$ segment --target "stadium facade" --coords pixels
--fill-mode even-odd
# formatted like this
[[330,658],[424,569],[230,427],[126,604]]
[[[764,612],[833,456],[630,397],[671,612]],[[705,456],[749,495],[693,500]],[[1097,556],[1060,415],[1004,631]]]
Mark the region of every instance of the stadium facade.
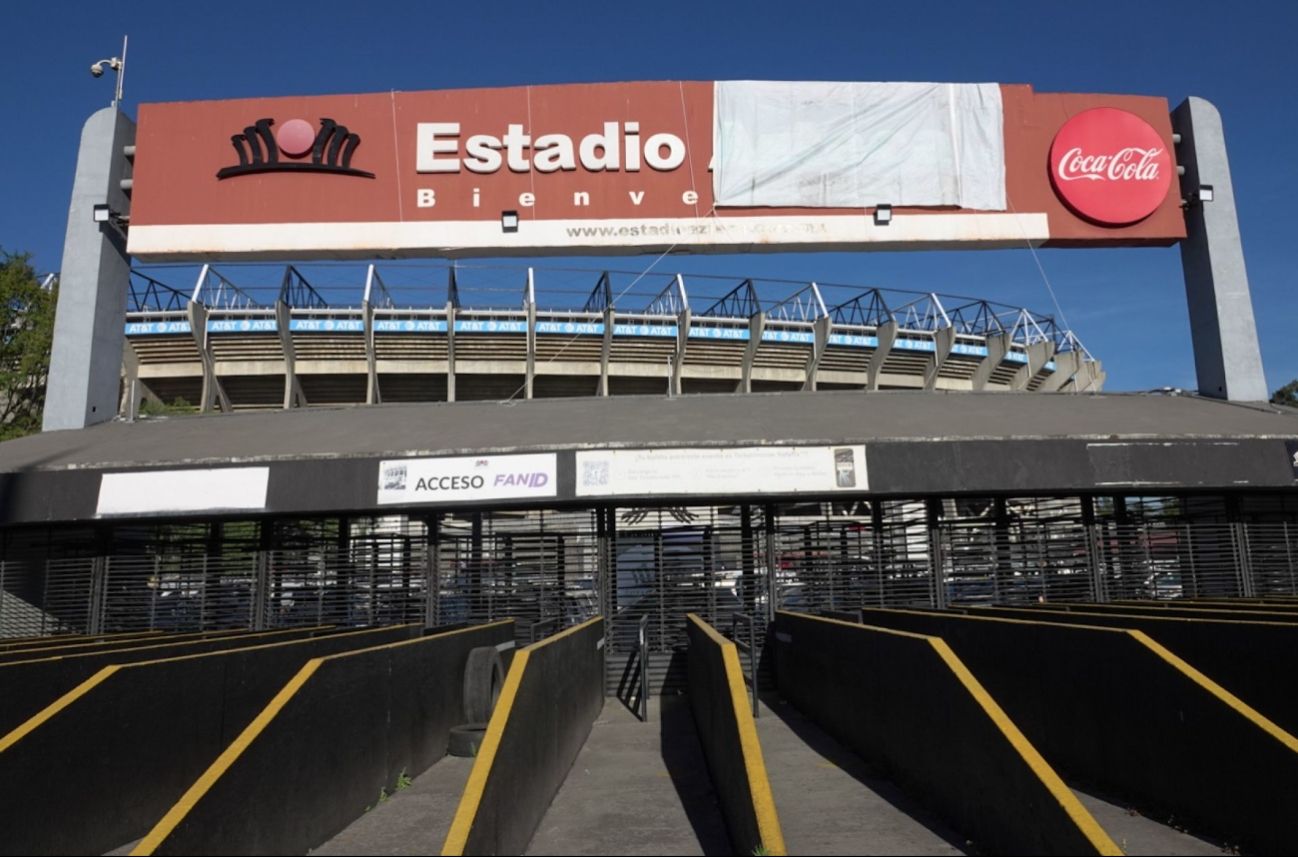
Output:
[[[0,446],[3,633],[79,630],[517,620],[529,639],[598,615],[610,619],[609,686],[615,685],[647,617],[655,674],[670,679],[690,611],[723,628],[734,614],[769,618],[775,610],[1298,592],[1298,422],[1266,403],[1219,116],[1197,98],[1170,113],[1163,98],[1042,94],[1023,86],[895,84],[727,84],[667,82],[142,106],[139,127],[114,109],[92,116],[84,133],[63,269],[46,434]],[[400,257],[880,249],[1166,246],[1182,245],[1201,394],[1103,394],[1104,371],[1075,334],[1045,315],[983,299],[762,280],[759,267],[730,279],[673,274],[653,261],[628,272],[403,264]],[[201,415],[135,419],[142,402],[180,399]],[[893,149],[887,170],[852,152],[873,133]],[[789,89],[826,87],[812,112],[788,115]],[[893,127],[870,107],[904,107],[911,124]]]

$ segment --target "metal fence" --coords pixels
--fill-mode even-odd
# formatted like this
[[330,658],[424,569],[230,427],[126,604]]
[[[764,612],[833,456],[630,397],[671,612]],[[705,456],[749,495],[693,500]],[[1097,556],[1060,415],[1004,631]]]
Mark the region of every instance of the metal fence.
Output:
[[1278,494],[1232,497],[1018,498],[938,498],[768,505],[520,510],[323,520],[117,526],[111,529],[43,529],[0,532],[0,636],[279,627],[321,624],[359,626],[421,621],[431,625],[516,618],[519,643],[527,643],[600,614],[608,618],[608,681],[611,692],[633,686],[644,666],[654,692],[684,683],[685,613],[695,613],[724,632],[738,615],[754,616],[759,640],[774,609],[843,610],[864,604],[896,607],[1298,593],[1298,501]]

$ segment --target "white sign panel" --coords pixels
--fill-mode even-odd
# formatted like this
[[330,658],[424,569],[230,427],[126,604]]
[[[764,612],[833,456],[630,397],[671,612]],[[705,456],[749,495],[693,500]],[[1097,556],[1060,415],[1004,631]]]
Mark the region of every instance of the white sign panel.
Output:
[[804,447],[756,447],[725,449],[680,449],[620,450],[577,452],[577,496],[723,494],[786,494],[868,490],[868,483],[864,445]]
[[260,510],[266,507],[269,473],[268,467],[152,471],[104,474],[101,480],[97,509],[97,515],[149,514],[244,509]]
[[555,454],[484,456],[428,459],[403,459],[382,461],[379,469],[378,504],[452,503],[468,501],[531,498],[554,498],[557,490],[557,463]]

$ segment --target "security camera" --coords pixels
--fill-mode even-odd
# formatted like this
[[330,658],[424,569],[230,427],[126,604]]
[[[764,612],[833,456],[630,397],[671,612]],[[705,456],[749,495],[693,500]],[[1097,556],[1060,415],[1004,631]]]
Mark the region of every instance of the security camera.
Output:
[[115,71],[120,71],[122,62],[119,58],[114,58],[102,60],[93,64],[90,70],[92,75],[97,78],[104,74],[104,66],[106,65]]

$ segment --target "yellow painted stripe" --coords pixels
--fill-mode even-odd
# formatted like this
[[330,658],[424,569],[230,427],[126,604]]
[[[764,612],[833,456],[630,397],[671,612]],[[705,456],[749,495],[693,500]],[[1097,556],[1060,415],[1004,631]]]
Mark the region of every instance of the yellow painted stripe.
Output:
[[[313,642],[321,638],[304,638],[243,648],[201,653],[112,666],[106,667],[62,696],[49,706],[7,735],[0,739],[0,754],[65,708],[120,671],[160,664],[239,654],[263,649],[292,646]],[[387,630],[379,627],[336,635],[340,637],[347,637]]]
[[[1002,733],[1056,799],[1081,832],[1101,855],[1123,855],[1122,851],[1114,842],[1011,720],[944,641],[938,637],[860,624],[824,617],[778,611],[794,617],[841,625],[845,627],[925,640],[933,647]],[[891,610],[895,612],[915,614],[916,611]],[[994,622],[994,617],[976,617]],[[1122,629],[1097,629],[1114,631],[1125,633]],[[1035,622],[1026,624],[1061,624]],[[1021,620],[1003,620],[1016,623]]]
[[806,619],[858,629],[863,629],[896,636],[927,640],[932,638],[928,635],[876,626],[867,625],[821,616],[785,611],[777,611],[777,615],[782,614],[801,619]]
[[[125,669],[182,661],[189,661],[238,654],[266,649],[293,646],[315,642],[326,638],[320,637],[305,637],[298,639],[276,642],[263,643],[259,645],[169,657],[120,665]],[[390,630],[395,628],[410,627],[420,623],[410,623],[406,625],[367,628],[329,635],[328,639],[348,638]],[[334,657],[369,650],[361,649],[321,656],[322,661]],[[408,641],[398,641],[403,643]]]
[[[35,663],[49,662],[82,657],[92,657],[112,653],[136,653],[166,646],[173,646],[193,645],[208,641],[208,639],[188,640],[176,643],[165,643],[128,649],[118,649],[102,650],[49,657],[41,657],[7,663],[0,663],[0,672],[5,668]],[[305,628],[289,628],[253,634],[222,635],[216,639],[230,639],[251,640],[282,635],[295,632],[328,630],[331,626],[313,626]]]
[[69,692],[61,697],[0,739],[0,754],[3,752],[115,673],[121,666],[113,665],[104,668]]
[[731,706],[734,712],[750,793],[750,800],[756,819],[762,846],[770,855],[787,855],[787,850],[776,808],[756,728],[736,645],[695,614],[687,614],[687,621],[691,621],[707,635],[712,642],[721,648]]
[[317,670],[323,659],[311,659],[298,672],[202,775],[132,851],[131,855],[151,855],[220,777],[239,757],[275,717],[279,712]]
[[[310,660],[279,692],[255,719],[187,791],[131,853],[142,855],[152,854],[218,780],[265,729],[323,663],[356,655],[454,635],[501,625],[512,624],[514,620],[510,619],[481,626],[474,626],[361,649],[337,653]],[[206,653],[187,657],[195,657],[223,653]],[[287,641],[281,646],[305,641]],[[381,629],[353,632],[358,634]]]
[[[1116,621],[1126,618],[1148,621],[1171,623],[1213,623],[1231,626],[1246,625],[1264,625],[1288,628],[1294,628],[1294,622],[1277,622],[1269,619],[1255,620],[1234,616],[1227,618],[1213,616],[1197,617],[1189,617],[1150,615],[1143,614],[1127,616],[1120,613],[1094,613],[1082,610],[1063,611],[1035,608],[994,607],[993,609],[1027,615],[1042,613],[1059,616],[1087,616]],[[1073,624],[1071,623],[1049,623],[1053,624]],[[1261,613],[1266,616],[1271,614]]]
[[591,625],[603,622],[603,617],[596,617],[522,649],[514,657],[499,698],[490,719],[472,769],[441,851],[441,855],[462,855],[475,820],[501,742],[531,653],[567,636],[577,633]]
[[1186,675],[1198,684],[1293,752],[1298,753],[1298,739],[1278,726],[1185,661],[1141,631],[1131,630],[1128,633],[1154,652],[1165,661]]
[[1098,626],[1056,622],[1045,622],[1023,619],[1015,619],[999,617],[983,616],[952,612],[946,613],[907,610],[898,608],[865,608],[870,610],[896,614],[915,615],[959,619],[966,619],[974,621],[1007,623],[1051,627],[1076,628],[1090,631],[1114,633],[1125,633],[1126,629]]
[[532,650],[530,646],[515,654],[498,701],[489,721],[469,777],[441,851],[441,855],[463,855],[498,751]]
[[50,647],[91,643],[119,642],[125,639],[143,639],[160,637],[160,632],[152,631],[150,632],[132,632],[115,634],[87,636],[79,635],[54,635],[31,638],[8,638],[0,639],[0,652],[12,652],[33,647]]
[[928,642],[1029,767],[1060,805],[1079,830],[1100,855],[1120,855],[1125,854],[1085,808],[1053,769],[941,637],[929,637]]
[[[1298,611],[1240,610],[1224,606],[1220,607],[1207,605],[1201,602],[1196,605],[1182,605],[1178,607],[1152,606],[1147,603],[1137,604],[1110,602],[1103,606],[1120,608],[1111,613],[1116,616],[1129,611],[1138,611],[1136,615],[1150,615],[1165,614],[1174,609],[1181,609],[1188,612],[1209,613],[1229,613],[1231,619],[1247,620],[1251,617],[1259,616],[1276,620],[1282,619],[1291,624],[1298,619]],[[1068,606],[1079,612],[1092,605],[1069,603]]]

